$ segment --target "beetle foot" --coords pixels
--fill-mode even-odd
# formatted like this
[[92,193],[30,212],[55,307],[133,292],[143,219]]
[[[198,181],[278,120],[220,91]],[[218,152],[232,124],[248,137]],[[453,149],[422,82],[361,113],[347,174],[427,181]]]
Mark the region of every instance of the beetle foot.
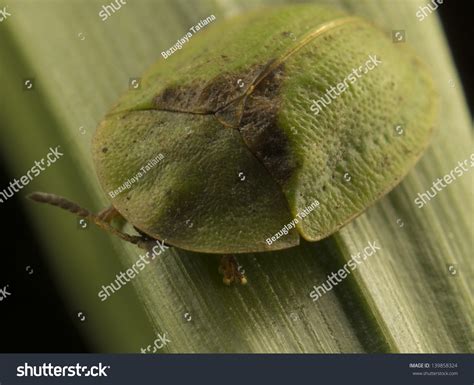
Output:
[[243,285],[247,284],[247,280],[245,276],[239,269],[239,265],[236,259],[233,255],[223,255],[221,259],[219,269],[219,273],[223,275],[223,280],[224,284],[229,285],[233,283],[239,283]]

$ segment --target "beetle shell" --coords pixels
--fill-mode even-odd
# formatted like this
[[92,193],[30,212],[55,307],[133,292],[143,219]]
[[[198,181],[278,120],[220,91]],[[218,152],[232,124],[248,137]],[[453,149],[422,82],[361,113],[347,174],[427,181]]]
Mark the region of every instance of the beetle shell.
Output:
[[[261,10],[222,22],[216,22],[193,37],[187,45],[166,60],[161,59],[143,76],[140,91],[128,91],[112,109],[98,127],[93,140],[93,158],[100,182],[106,194],[125,186],[112,200],[112,204],[130,223],[151,236],[183,249],[213,253],[238,253],[276,250],[298,245],[301,237],[312,242],[329,236],[389,191],[404,177],[426,148],[436,117],[436,96],[430,76],[424,66],[404,44],[395,44],[380,30],[363,20],[329,8],[304,5]],[[353,81],[347,76],[375,56],[380,63]],[[328,99],[327,91],[345,80],[347,88],[334,98]],[[314,103],[321,99],[329,102],[317,112]],[[160,154],[163,158],[151,167],[142,169]]]

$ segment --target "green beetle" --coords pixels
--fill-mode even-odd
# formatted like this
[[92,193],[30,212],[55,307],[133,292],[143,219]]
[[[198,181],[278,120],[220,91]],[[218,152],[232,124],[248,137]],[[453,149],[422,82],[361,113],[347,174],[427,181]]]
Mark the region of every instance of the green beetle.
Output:
[[[112,201],[112,207],[96,216],[63,198],[38,192],[31,196],[34,200],[55,204],[92,219],[101,226],[134,243],[158,239],[178,248],[207,253],[225,254],[223,269],[225,283],[244,280],[230,254],[271,251],[297,246],[301,237],[309,241],[317,241],[332,234],[393,188],[418,160],[428,143],[436,119],[436,95],[432,81],[425,67],[404,44],[396,44],[381,31],[366,21],[326,7],[303,5],[260,10],[220,23],[216,22],[199,33],[181,50],[158,62],[143,76],[140,89],[127,92],[100,123],[93,140],[93,159],[101,185]],[[139,236],[126,235],[110,225],[109,218],[119,213],[138,230]]]

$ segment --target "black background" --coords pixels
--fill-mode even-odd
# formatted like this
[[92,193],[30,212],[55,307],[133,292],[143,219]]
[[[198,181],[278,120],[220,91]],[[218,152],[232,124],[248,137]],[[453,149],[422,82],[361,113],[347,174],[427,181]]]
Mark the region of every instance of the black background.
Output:
[[[0,268],[0,290],[6,284],[10,285],[13,294],[0,304],[0,352],[89,352],[90,348],[81,334],[81,324],[71,306],[67,304],[55,284],[34,229],[28,221],[24,208],[24,195],[17,193],[14,197],[1,205],[3,252]],[[473,79],[470,72],[473,66],[472,49],[472,22],[473,13],[471,8],[472,1],[446,0],[438,8],[437,12],[441,17],[455,62],[459,72],[472,116]],[[0,169],[0,189],[6,187],[15,175],[9,175],[2,162]],[[29,275],[25,269],[29,264],[34,270],[34,274]]]

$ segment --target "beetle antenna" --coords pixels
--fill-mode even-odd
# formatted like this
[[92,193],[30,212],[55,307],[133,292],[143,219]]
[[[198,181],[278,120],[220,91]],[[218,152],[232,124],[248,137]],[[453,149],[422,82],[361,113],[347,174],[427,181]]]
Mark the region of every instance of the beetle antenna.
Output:
[[39,192],[35,192],[28,195],[27,198],[36,202],[49,204],[61,208],[78,216],[89,220],[104,230],[109,232],[130,243],[140,246],[140,242],[143,241],[143,237],[130,235],[122,232],[111,225],[107,221],[85,209],[73,202],[63,197],[53,194]]

